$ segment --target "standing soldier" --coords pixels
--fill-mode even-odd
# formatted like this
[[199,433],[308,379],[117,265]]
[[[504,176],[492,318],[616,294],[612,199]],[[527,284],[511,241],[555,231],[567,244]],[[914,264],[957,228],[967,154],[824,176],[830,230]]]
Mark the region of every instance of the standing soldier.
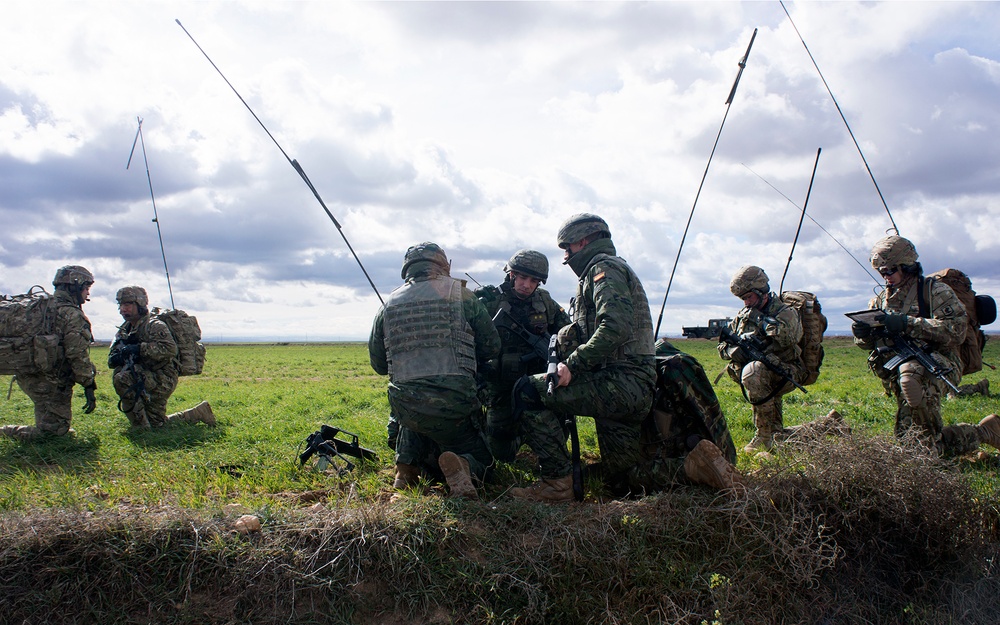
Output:
[[[807,373],[801,357],[800,341],[803,335],[803,328],[798,313],[780,300],[777,294],[769,290],[769,279],[763,269],[753,265],[740,268],[731,279],[730,290],[735,296],[743,300],[744,307],[729,324],[729,330],[741,339],[755,340],[763,344],[763,352],[773,368],[782,370],[799,384],[803,381]],[[761,360],[752,360],[742,347],[720,340],[718,348],[721,359],[730,361],[727,370],[731,378],[739,384],[752,407],[755,435],[743,450],[748,453],[771,450],[777,436],[783,434],[782,396],[795,390],[795,386]]]
[[506,275],[500,287],[488,286],[475,291],[497,328],[501,342],[501,355],[491,363],[488,382],[487,440],[495,459],[505,462],[512,462],[522,441],[517,424],[512,420],[511,392],[516,381],[523,375],[543,373],[546,368],[546,349],[550,336],[572,322],[568,315],[540,285],[548,279],[549,264],[545,255],[537,251],[524,249],[514,253],[504,268]]
[[560,502],[573,500],[572,460],[566,447],[565,414],[594,417],[602,463],[602,473],[610,482],[635,484],[641,462],[640,437],[641,425],[652,404],[656,376],[652,322],[647,297],[640,281],[629,265],[617,255],[608,224],[599,216],[585,213],[572,216],[560,228],[557,237],[558,246],[564,250],[564,260],[579,278],[578,288],[570,312],[573,323],[560,330],[560,361],[557,366],[558,382],[550,396],[545,374],[522,377],[514,387],[514,417],[520,419],[526,442],[538,456],[541,479],[529,487],[511,489],[512,496],[545,502]]
[[49,305],[54,308],[53,331],[59,337],[64,357],[50,372],[34,374],[17,373],[16,380],[19,386],[34,403],[35,426],[9,425],[2,428],[3,434],[19,440],[28,440],[44,435],[65,435],[70,433],[72,389],[75,382],[84,388],[85,399],[84,414],[92,413],[96,406],[95,369],[89,358],[89,348],[93,340],[91,324],[82,310],[83,303],[89,300],[90,289],[94,282],[94,275],[83,266],[68,265],[57,270],[53,282],[55,292]]
[[915,360],[906,360],[890,371],[883,366],[894,355],[892,338],[902,335],[918,343],[933,360],[950,369],[947,376],[954,385],[959,379],[962,367],[956,351],[963,341],[967,324],[965,308],[952,289],[941,281],[924,278],[916,249],[909,240],[892,234],[877,242],[872,248],[870,263],[885,278],[886,288],[870,301],[869,308],[885,311],[881,327],[855,321],[852,327],[856,345],[871,352],[868,364],[897,402],[895,433],[900,437],[912,430],[926,443],[940,454],[955,455],[976,450],[982,442],[1000,450],[1000,418],[995,414],[988,415],[977,425],[961,423],[944,427],[941,415],[941,396],[946,383]]
[[204,423],[214,427],[216,421],[210,406],[205,400],[193,408],[167,416],[166,409],[168,399],[177,387],[180,369],[177,344],[167,324],[149,314],[147,292],[140,286],[125,286],[118,290],[116,297],[124,322],[120,327],[109,352],[108,366],[113,369],[113,384],[120,398],[119,409],[126,414],[133,428],[144,429],[164,427],[168,422]]
[[443,250],[436,243],[426,242],[408,248],[400,275],[406,283],[392,292],[375,318],[368,345],[371,366],[380,375],[389,375],[388,395],[391,412],[401,427],[396,445],[396,474],[394,486],[400,488],[415,485],[419,479],[421,463],[435,443],[442,452],[437,459],[453,497],[478,497],[471,478],[484,479],[492,457],[479,429],[477,415],[481,415],[482,407],[477,396],[476,376],[482,364],[498,355],[501,341],[482,304],[459,280],[450,277],[450,264]]

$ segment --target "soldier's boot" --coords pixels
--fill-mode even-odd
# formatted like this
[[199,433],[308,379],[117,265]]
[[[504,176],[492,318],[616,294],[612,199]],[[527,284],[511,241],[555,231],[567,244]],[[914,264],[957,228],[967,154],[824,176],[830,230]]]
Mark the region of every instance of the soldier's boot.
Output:
[[977,391],[981,394],[986,397],[990,397],[989,386],[989,380],[986,378],[984,378],[975,385]]
[[19,441],[26,441],[41,437],[41,432],[36,426],[16,425],[8,425],[0,428],[0,432],[4,435]]
[[169,415],[166,420],[168,421],[177,421],[194,424],[201,422],[211,427],[216,425],[216,420],[209,403],[207,401],[203,401],[194,407],[180,412]]
[[979,437],[979,441],[1000,450],[1000,417],[996,414],[990,414],[981,421],[976,427],[976,431]]
[[418,484],[420,477],[420,470],[418,466],[402,463],[397,463],[395,476],[393,484],[393,488],[402,490],[403,489],[415,486]]
[[547,503],[555,503],[568,502],[574,499],[572,474],[558,478],[542,479],[525,488],[511,488],[510,493],[512,497]]
[[737,470],[723,455],[720,449],[709,440],[701,440],[687,456],[684,462],[684,469],[687,476],[692,482],[709,486],[718,490],[729,489],[744,483],[743,477]]
[[444,452],[438,457],[438,462],[449,488],[449,497],[461,497],[469,499],[477,499],[478,495],[472,481],[469,461],[453,452]]
[[773,449],[776,436],[783,432],[781,411],[776,398],[762,404],[753,406],[753,412],[754,424],[756,429],[755,434],[751,441],[744,447],[744,451],[751,454],[765,451],[769,452]]

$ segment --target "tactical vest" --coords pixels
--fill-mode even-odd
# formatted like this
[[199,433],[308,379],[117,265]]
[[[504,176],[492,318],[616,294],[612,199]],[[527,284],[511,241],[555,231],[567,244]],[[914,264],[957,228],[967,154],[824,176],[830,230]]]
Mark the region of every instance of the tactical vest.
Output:
[[604,262],[618,266],[624,270],[633,306],[633,319],[630,325],[632,331],[627,341],[614,352],[613,360],[622,360],[654,356],[654,340],[652,323],[647,296],[636,274],[624,260],[616,256],[598,252],[582,272],[571,313],[574,324],[581,328],[583,340],[589,340],[597,328],[596,311],[594,302],[583,296],[590,270],[597,262]]
[[430,377],[451,375],[474,376],[476,372],[475,337],[464,314],[462,281],[446,276],[439,276],[431,279],[408,282],[391,293],[384,309],[384,342],[388,358],[390,380],[395,383]]

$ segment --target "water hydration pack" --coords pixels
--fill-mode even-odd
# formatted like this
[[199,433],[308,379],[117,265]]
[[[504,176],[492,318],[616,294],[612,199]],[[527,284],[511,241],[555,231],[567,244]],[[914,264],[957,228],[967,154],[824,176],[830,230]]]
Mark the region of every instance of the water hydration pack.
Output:
[[61,337],[53,332],[53,326],[56,310],[52,297],[41,287],[35,284],[27,293],[13,296],[0,295],[0,374],[6,375],[46,373],[53,370],[62,358]]
[[787,291],[780,294],[780,298],[783,303],[796,310],[799,315],[803,331],[803,336],[799,343],[803,363],[807,372],[806,378],[800,383],[804,386],[812,384],[818,379],[824,356],[823,336],[828,326],[828,320],[822,312],[821,304],[813,293],[802,291]]
[[153,308],[150,312],[151,316],[164,322],[168,327],[177,345],[179,354],[181,376],[197,375],[202,373],[205,360],[206,349],[200,341],[201,337],[201,331],[196,318],[182,310]]

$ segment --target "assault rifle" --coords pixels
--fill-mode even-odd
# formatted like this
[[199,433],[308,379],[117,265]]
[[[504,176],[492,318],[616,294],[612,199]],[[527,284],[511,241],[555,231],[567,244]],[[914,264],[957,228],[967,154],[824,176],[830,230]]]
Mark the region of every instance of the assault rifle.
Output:
[[[324,424],[321,429],[308,436],[306,440],[306,449],[299,455],[300,467],[304,465],[315,453],[319,455],[316,468],[320,471],[324,471],[332,464],[338,475],[342,476],[347,472],[353,469],[355,465],[344,457],[350,456],[363,460],[377,460],[377,454],[371,450],[360,446],[358,436],[350,432]],[[350,441],[341,440],[337,438],[340,433],[351,437]]]
[[784,367],[768,359],[763,342],[755,336],[746,336],[742,338],[736,335],[727,327],[721,327],[720,339],[730,345],[740,347],[746,355],[750,361],[760,361],[769,369],[804,393],[809,392],[792,377]]
[[534,356],[543,361],[547,360],[548,356],[548,347],[550,340],[550,336],[538,335],[531,332],[521,324],[517,322],[507,310],[500,308],[493,318],[494,325],[498,328],[506,329],[525,341],[533,350],[531,354],[527,354],[521,358],[524,361],[531,360]]
[[895,370],[902,364],[910,360],[915,360],[930,373],[944,382],[956,393],[961,392],[946,376],[954,370],[952,368],[943,366],[922,348],[912,339],[902,334],[888,335],[883,328],[878,334],[885,335],[885,339],[892,345],[875,348],[878,354],[883,355],[890,352],[895,352],[894,356],[885,362],[882,367],[888,370]]
[[[576,501],[583,501],[584,497],[581,459],[579,438],[575,414],[566,415],[565,423],[570,435],[571,447],[573,491]],[[552,397],[558,385],[558,367],[559,361],[557,344],[558,336],[553,334],[549,339],[547,350],[547,370],[545,376],[547,387],[546,394]]]
[[[151,399],[145,384],[145,377],[142,371],[136,367],[139,356],[138,350],[125,350],[123,346],[140,345],[139,337],[133,332],[115,341],[109,352],[108,363],[111,367],[120,367],[131,376],[133,382],[128,392],[134,398],[135,404],[134,412],[143,414],[140,425],[149,424],[145,413],[145,405]],[[118,404],[119,411],[126,412],[123,408],[123,398],[120,398]]]

